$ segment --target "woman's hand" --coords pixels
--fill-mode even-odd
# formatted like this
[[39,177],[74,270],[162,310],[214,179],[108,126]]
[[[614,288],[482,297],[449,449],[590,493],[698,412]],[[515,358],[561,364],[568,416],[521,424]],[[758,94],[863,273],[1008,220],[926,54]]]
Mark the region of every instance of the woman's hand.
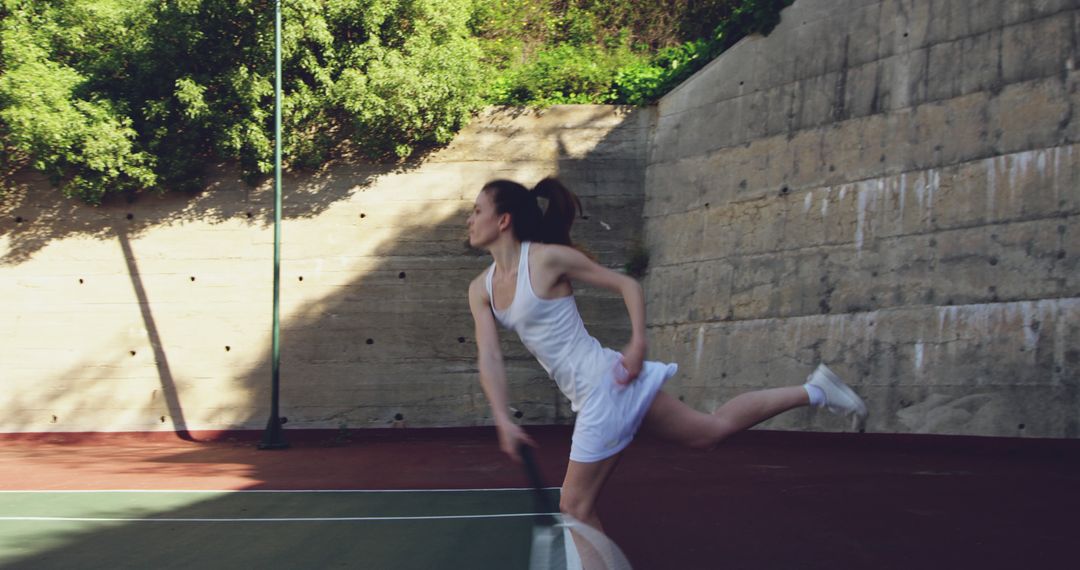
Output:
[[626,374],[616,374],[616,383],[624,385],[629,384],[637,378],[641,373],[647,348],[645,341],[632,341],[622,351],[621,365]]
[[514,462],[520,462],[521,458],[518,450],[521,445],[527,445],[534,448],[538,446],[534,440],[519,426],[509,422],[501,424],[497,424],[497,430],[500,449],[510,457]]

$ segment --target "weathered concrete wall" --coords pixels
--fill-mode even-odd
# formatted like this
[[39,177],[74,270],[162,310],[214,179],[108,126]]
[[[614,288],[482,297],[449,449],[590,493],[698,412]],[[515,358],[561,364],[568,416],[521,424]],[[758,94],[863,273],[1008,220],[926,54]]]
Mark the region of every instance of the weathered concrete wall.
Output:
[[[450,146],[418,163],[397,167],[336,163],[315,174],[286,177],[282,259],[281,408],[291,427],[387,427],[399,413],[409,426],[474,425],[487,422],[490,414],[476,378],[474,338],[466,297],[468,282],[490,262],[466,248],[464,223],[481,183],[500,176],[533,183],[545,175],[557,175],[582,196],[586,217],[576,227],[575,236],[607,263],[623,264],[631,243],[640,237],[644,163],[651,112],[588,106],[522,113],[492,111],[478,118]],[[0,363],[0,431],[85,431],[262,428],[268,416],[271,342],[273,203],[270,186],[250,190],[231,173],[222,172],[204,195],[152,197],[91,208],[61,198],[41,178],[21,177],[3,199],[0,226]],[[505,349],[514,399],[528,422],[567,422],[570,413],[552,383],[516,339],[506,335]],[[586,290],[580,293],[583,315],[599,336],[621,343],[629,333],[620,300]]]
[[[743,390],[799,382],[818,360],[828,361],[868,398],[873,431],[1080,437],[1080,90],[1080,3],[1075,0],[947,2],[924,0],[797,0],[771,35],[744,40],[661,101],[647,166],[646,242],[652,256],[648,289],[653,356],[681,361],[683,373],[669,387],[698,408],[707,409]],[[799,411],[768,422],[770,428],[844,429],[842,421]]]
[[[522,114],[492,112],[480,117],[447,148],[418,163],[398,167],[339,163],[286,181],[283,263],[282,409],[292,427],[383,427],[400,414],[406,425],[472,425],[488,422],[488,408],[476,381],[475,350],[464,291],[488,260],[465,249],[463,222],[481,183],[495,176],[532,181],[556,173],[584,197],[586,214],[575,235],[604,262],[619,267],[642,232],[652,259],[647,286],[653,357],[681,363],[668,389],[703,410],[747,389],[796,383],[820,360],[828,361],[870,400],[873,431],[1080,437],[1080,226],[1080,79],[1080,3],[1075,0],[946,2],[923,0],[797,0],[770,37],[746,39],[648,111],[576,106]],[[90,209],[59,198],[40,179],[21,177],[0,205],[0,372],[0,431],[142,430],[262,428],[267,418],[270,353],[272,202],[267,185],[251,191],[225,171],[202,196],[149,198]],[[569,421],[562,397],[517,341],[508,335],[504,344],[514,397],[528,422]],[[593,333],[618,347],[628,331],[621,300],[583,289],[580,307]],[[766,423],[769,428],[846,429],[843,421],[798,411]]]

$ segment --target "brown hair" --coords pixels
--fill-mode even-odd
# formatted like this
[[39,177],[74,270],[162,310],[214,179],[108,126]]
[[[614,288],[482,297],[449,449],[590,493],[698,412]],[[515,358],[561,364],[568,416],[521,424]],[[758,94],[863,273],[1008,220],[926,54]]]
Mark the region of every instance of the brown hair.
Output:
[[[484,185],[483,191],[489,192],[498,214],[510,214],[513,234],[519,240],[558,244],[573,246],[570,236],[570,230],[575,218],[581,210],[581,203],[577,196],[556,179],[549,177],[543,179],[530,191],[520,184],[509,180],[494,180]],[[545,198],[548,202],[546,209],[541,209],[538,198]]]

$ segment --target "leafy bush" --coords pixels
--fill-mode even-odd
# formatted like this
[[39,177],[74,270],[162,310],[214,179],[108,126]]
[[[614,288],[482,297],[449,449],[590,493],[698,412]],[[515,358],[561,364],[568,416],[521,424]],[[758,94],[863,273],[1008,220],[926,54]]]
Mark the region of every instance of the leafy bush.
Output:
[[[20,160],[47,173],[69,194],[94,204],[110,193],[163,189],[202,189],[202,172],[209,161],[236,160],[252,182],[273,170],[273,3],[268,0],[176,0],[150,3],[139,0],[0,0],[0,138],[7,163]],[[467,29],[472,0],[292,0],[283,3],[283,151],[290,165],[314,167],[326,161],[344,141],[370,157],[407,157],[427,146],[445,143],[483,103],[484,71],[479,44]]]
[[[375,158],[406,158],[448,141],[476,110],[485,104],[544,105],[571,103],[647,104],[657,99],[744,35],[771,30],[787,0],[464,0],[290,0],[283,3],[283,151],[288,167],[318,167],[345,146]],[[48,174],[67,194],[95,204],[110,194],[162,190],[201,190],[204,167],[213,162],[234,161],[254,183],[273,169],[273,0],[0,0],[0,165],[28,165]]]

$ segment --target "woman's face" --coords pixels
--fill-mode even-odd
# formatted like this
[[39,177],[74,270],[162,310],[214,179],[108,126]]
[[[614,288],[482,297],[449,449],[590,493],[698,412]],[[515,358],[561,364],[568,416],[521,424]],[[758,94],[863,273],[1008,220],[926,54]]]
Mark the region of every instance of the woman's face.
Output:
[[481,191],[476,199],[473,211],[467,220],[469,242],[472,247],[483,248],[494,242],[499,236],[500,232],[499,221],[501,217],[496,211],[494,203],[489,192]]

